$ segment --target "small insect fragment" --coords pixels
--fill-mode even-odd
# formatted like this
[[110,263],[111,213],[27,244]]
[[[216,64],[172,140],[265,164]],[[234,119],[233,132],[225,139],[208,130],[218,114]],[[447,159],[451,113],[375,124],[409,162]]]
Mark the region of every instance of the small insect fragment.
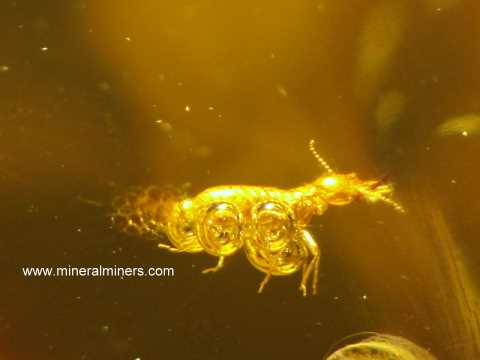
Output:
[[190,198],[182,192],[171,188],[150,187],[146,189],[137,189],[115,199],[111,219],[121,231],[149,237],[160,240],[168,237],[168,243],[160,242],[157,247],[176,253],[195,253],[204,252],[217,258],[216,266],[205,269],[203,273],[215,272],[223,268],[226,259],[242,250],[251,264],[266,275],[257,290],[260,294],[273,276],[287,276],[302,270],[299,289],[305,297],[310,283],[312,294],[316,294],[321,251],[312,234],[306,229],[313,216],[321,216],[329,206],[344,206],[358,199],[371,203],[383,202],[404,213],[403,207],[390,198],[394,188],[383,180],[360,180],[355,173],[343,174],[336,173],[316,151],[312,139],[309,148],[325,172],[312,182],[290,189],[260,186],[230,185],[209,188]]
[[[383,334],[369,333],[365,333],[371,335],[360,341],[342,347],[329,356],[325,360],[388,360],[436,360],[436,358],[426,350],[422,348],[410,341],[401,337]],[[345,339],[345,340],[356,336],[354,335]]]

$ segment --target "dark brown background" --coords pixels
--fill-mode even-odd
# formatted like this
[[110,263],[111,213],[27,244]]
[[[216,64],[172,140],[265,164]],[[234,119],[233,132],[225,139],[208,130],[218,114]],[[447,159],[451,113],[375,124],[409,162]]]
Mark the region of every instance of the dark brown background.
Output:
[[[478,288],[480,281],[478,136],[480,123],[480,7],[475,0],[283,1],[76,1],[2,1],[0,5],[0,273],[0,359],[171,359],[321,358],[336,341],[359,331],[378,331],[404,336],[433,351],[441,360],[473,360],[479,357],[480,330]],[[107,205],[115,193],[133,185],[192,183],[192,193],[217,184],[259,184],[288,187],[311,180],[320,172],[306,145],[311,138],[316,139],[318,151],[339,171],[354,171],[364,178],[387,176],[397,185],[396,196],[409,211],[404,216],[383,205],[356,204],[342,208],[333,208],[311,225],[323,253],[318,296],[302,298],[297,290],[298,276],[273,280],[261,297],[255,293],[262,275],[252,268],[241,254],[229,260],[223,272],[205,277],[198,272],[215,261],[207,256],[175,255],[158,251],[153,243],[114,232],[107,221],[107,208],[90,205],[88,199]],[[176,278],[140,279],[51,279],[22,277],[21,266],[174,266]],[[440,132],[439,127],[451,118],[473,113],[467,137],[459,129]]]

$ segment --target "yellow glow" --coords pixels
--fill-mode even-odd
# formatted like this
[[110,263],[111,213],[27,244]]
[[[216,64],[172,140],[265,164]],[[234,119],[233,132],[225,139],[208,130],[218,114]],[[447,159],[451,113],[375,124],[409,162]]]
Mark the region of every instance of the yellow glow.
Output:
[[192,201],[190,200],[185,200],[182,204],[182,208],[185,209],[189,209],[192,205]]
[[217,210],[224,210],[228,209],[229,205],[226,203],[222,203],[217,205]]
[[331,177],[328,177],[326,178],[322,181],[323,185],[328,186],[333,186],[337,184],[337,180],[335,178]]
[[220,197],[220,198],[232,196],[234,194],[234,190],[230,189],[226,188],[228,189],[221,189],[210,192],[213,197]]
[[274,209],[275,208],[275,204],[273,203],[268,203],[265,205],[265,209],[270,210]]

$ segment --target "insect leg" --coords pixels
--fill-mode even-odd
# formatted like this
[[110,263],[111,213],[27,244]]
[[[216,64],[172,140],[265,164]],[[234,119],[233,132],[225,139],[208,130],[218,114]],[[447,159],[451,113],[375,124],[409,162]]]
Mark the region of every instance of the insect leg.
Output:
[[221,269],[224,265],[224,261],[225,257],[224,256],[220,256],[216,266],[212,268],[208,268],[203,270],[202,273],[205,274],[211,272],[216,272]]
[[304,242],[312,256],[312,258],[308,265],[306,269],[304,267],[300,289],[303,293],[304,296],[306,296],[307,290],[307,283],[310,276],[313,270],[312,293],[316,294],[317,285],[318,279],[318,275],[320,255],[320,250],[317,244],[310,233],[304,229],[302,232],[302,241]]
[[299,288],[302,292],[303,296],[305,296],[307,295],[306,278],[308,278],[307,270],[308,272],[312,271],[308,269],[311,267],[305,264],[303,264],[302,269],[302,279],[301,284]]
[[272,275],[270,274],[272,273],[267,273],[265,277],[262,281],[259,287],[258,292],[259,294],[262,293],[263,290],[265,286],[269,281]]
[[180,253],[185,251],[179,249],[175,247],[169,246],[171,245],[161,244],[161,243],[157,245],[158,247],[158,248],[167,250],[174,253]]

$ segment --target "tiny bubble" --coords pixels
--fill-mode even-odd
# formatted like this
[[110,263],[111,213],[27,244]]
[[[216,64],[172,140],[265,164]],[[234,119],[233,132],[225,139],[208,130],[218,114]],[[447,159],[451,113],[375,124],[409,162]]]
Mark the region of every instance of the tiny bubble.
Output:
[[76,8],[80,10],[85,10],[87,8],[87,4],[85,2],[81,1],[80,1],[76,4]]
[[163,119],[159,119],[155,121],[158,125],[159,123],[160,128],[163,132],[167,133],[171,132],[173,128],[171,124],[170,123],[163,120]]
[[110,330],[110,329],[109,325],[102,325],[100,329],[101,333],[105,333],[104,334],[109,332]]
[[6,65],[0,65],[0,73],[8,72],[10,69],[10,67]]
[[197,157],[202,158],[207,158],[212,154],[212,150],[210,147],[203,145],[204,146],[200,146],[194,150],[194,153]]
[[101,82],[97,84],[97,87],[99,90],[107,92],[107,91],[111,90],[111,87],[109,83],[107,82]]
[[33,204],[29,204],[29,206],[28,206],[26,211],[28,212],[26,213],[38,213],[39,211],[38,207],[36,206],[38,205]]
[[46,52],[48,49],[48,47],[46,46],[44,46],[39,49],[43,52]]
[[284,86],[279,86],[277,89],[278,94],[283,97],[287,97],[288,95],[288,93]]
[[191,110],[191,107],[188,105],[185,106],[185,111],[188,112],[192,111]]

